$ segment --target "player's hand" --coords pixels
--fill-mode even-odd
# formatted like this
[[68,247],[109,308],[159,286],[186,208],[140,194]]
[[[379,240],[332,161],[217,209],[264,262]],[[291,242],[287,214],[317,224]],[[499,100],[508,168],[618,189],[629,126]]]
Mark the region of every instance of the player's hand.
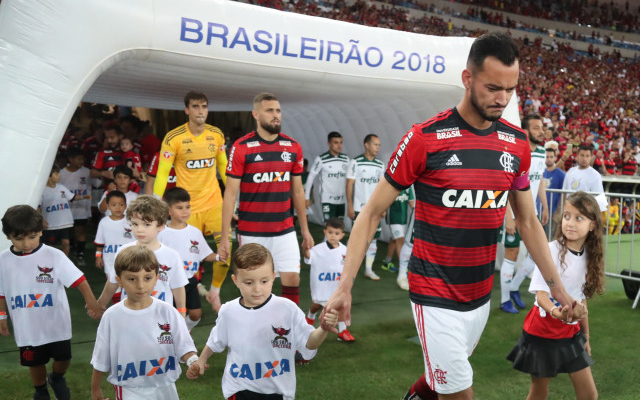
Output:
[[[101,176],[106,179],[113,180],[114,178],[113,171],[111,170],[105,170],[107,171],[102,171]],[[112,189],[107,189],[110,190],[114,190]],[[114,185],[115,187],[115,184]]]
[[7,320],[5,318],[4,320],[0,320],[0,335],[5,336],[10,336],[10,332],[8,326]]
[[586,304],[581,302],[577,302],[577,303],[573,309],[573,320],[579,320],[585,318],[588,314],[588,310]]
[[91,318],[96,319],[100,319],[106,309],[107,308],[102,306],[96,301],[91,304],[88,304],[84,307],[87,309],[87,313]]
[[103,269],[104,265],[104,261],[103,261],[102,257],[97,257],[95,258],[96,264],[96,268],[101,269]]
[[338,333],[337,329],[329,323],[330,319],[330,316],[328,321],[326,315],[332,312],[337,312],[340,320],[345,322],[347,326],[350,326],[351,320],[350,312],[352,299],[350,289],[345,289],[338,287],[324,307],[320,317],[321,326],[323,330]]
[[508,235],[515,235],[516,229],[515,220],[509,217],[507,217],[505,221],[505,229]]
[[571,297],[565,290],[564,286],[555,286],[550,288],[551,296],[557,301],[561,304],[561,310],[563,314],[563,318],[566,314],[566,322],[572,322],[574,318],[573,319],[574,308],[577,306],[578,302]]
[[314,240],[312,236],[308,230],[301,232],[303,239],[302,244],[302,248],[305,249],[311,249],[314,245]]
[[217,254],[218,254],[221,261],[225,261],[229,258],[230,254],[229,250],[230,246],[228,235],[222,235],[220,244],[217,249]]
[[347,212],[347,216],[352,220],[355,220],[355,210],[354,212],[353,208],[348,208]]
[[337,311],[336,310],[332,310],[324,315],[324,320],[321,326],[322,330],[326,330],[324,325],[334,327],[338,324],[339,315]]

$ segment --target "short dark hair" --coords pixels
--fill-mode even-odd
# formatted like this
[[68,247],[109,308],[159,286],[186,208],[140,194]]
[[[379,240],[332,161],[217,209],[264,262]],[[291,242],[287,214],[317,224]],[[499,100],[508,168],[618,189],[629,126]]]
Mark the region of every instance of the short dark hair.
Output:
[[190,202],[190,196],[188,192],[184,188],[178,187],[173,187],[166,190],[164,194],[164,199],[166,203],[170,206],[180,202]]
[[335,131],[333,131],[328,134],[328,136],[327,141],[329,142],[334,138],[342,138],[342,136],[339,132]]
[[261,92],[254,97],[253,102],[254,108],[258,108],[256,107],[261,104],[262,101],[278,101],[278,98],[274,95],[276,94],[265,92]]
[[165,224],[168,218],[169,208],[167,204],[151,195],[140,195],[127,206],[126,217],[129,222],[134,216],[135,218],[138,214],[142,220],[148,222],[156,221],[159,227]]
[[143,125],[140,119],[137,117],[133,115],[127,115],[119,118],[119,123],[122,124],[126,122],[130,123],[136,130],[136,131],[140,131]]
[[110,130],[114,130],[119,136],[123,135],[123,132],[117,121],[109,121],[104,123],[103,127],[104,131]]
[[113,190],[108,192],[105,199],[107,204],[109,203],[112,198],[117,197],[115,198],[120,198],[124,200],[126,205],[126,197],[124,193],[118,190]]
[[484,62],[487,57],[494,57],[501,61],[505,66],[512,66],[519,57],[519,49],[517,44],[508,34],[497,32],[487,33],[477,38],[473,43],[469,52],[467,63],[467,68],[472,69],[473,72],[482,70]]
[[557,155],[557,151],[556,149],[552,147],[549,147],[544,150],[547,152],[551,152],[555,155]]
[[16,205],[7,209],[7,210],[1,220],[2,224],[2,232],[8,237],[12,236],[19,237],[33,233],[40,232],[44,229],[44,219],[40,213],[32,207],[28,205]]
[[367,135],[366,135],[363,142],[365,144],[369,143],[373,138],[378,138],[378,135],[372,133]]
[[81,156],[85,156],[83,150],[78,147],[71,147],[67,152],[67,158],[73,158]]
[[542,118],[541,115],[540,115],[536,113],[532,113],[534,114],[529,114],[523,117],[522,121],[521,122],[521,127],[526,130],[528,130],[530,125],[530,121],[533,120],[540,120],[541,122]]
[[185,107],[189,107],[191,101],[193,100],[197,100],[206,102],[208,105],[208,100],[206,95],[204,93],[195,91],[190,91],[185,95],[184,100]]
[[133,179],[133,173],[131,169],[125,165],[119,165],[114,168],[113,173],[114,179],[118,174],[122,174],[127,176],[131,179]]
[[243,245],[237,249],[232,258],[233,273],[236,274],[238,270],[242,269],[245,270],[253,270],[268,263],[273,267],[274,264],[272,256],[269,250],[265,247],[256,243],[249,243]]
[[132,245],[134,246],[127,247],[118,252],[114,264],[115,274],[120,277],[123,271],[138,272],[142,270],[149,272],[154,272],[157,276],[159,269],[159,263],[153,251],[146,247],[141,245]]
[[333,217],[328,220],[327,220],[325,224],[325,228],[329,228],[330,227],[335,229],[339,229],[343,231],[345,230],[345,225],[343,219],[338,217]]
[[586,144],[580,144],[578,148],[578,151],[588,151],[593,152],[593,146]]

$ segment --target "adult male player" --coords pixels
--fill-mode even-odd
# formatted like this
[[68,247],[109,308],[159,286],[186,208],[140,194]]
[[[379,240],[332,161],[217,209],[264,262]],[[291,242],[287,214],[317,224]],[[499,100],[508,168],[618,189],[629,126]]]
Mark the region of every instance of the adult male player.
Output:
[[345,197],[346,173],[349,162],[349,157],[342,153],[343,140],[342,136],[339,132],[333,131],[328,134],[328,151],[316,157],[310,170],[305,185],[305,193],[306,207],[308,208],[311,203],[311,192],[315,178],[320,175],[321,187],[322,215],[325,222],[334,217],[344,218],[345,212]]
[[[225,238],[230,230],[221,231],[222,196],[217,177],[217,171],[226,183],[227,156],[226,158],[224,135],[219,128],[205,123],[209,110],[208,99],[204,93],[190,91],[184,98],[185,113],[188,117],[188,122],[167,133],[162,143],[157,173],[155,178],[153,191],[156,196],[162,197],[167,185],[167,179],[173,165],[177,179],[177,186],[186,189],[191,198],[191,215],[187,223],[201,230],[204,236],[213,235],[216,244],[220,246],[221,232],[225,232]],[[228,270],[228,265],[224,261],[214,262],[212,286],[206,298],[217,312],[221,306],[219,291]]]
[[511,202],[522,237],[551,289],[551,293],[571,318],[584,314],[584,309],[568,295],[553,264],[545,235],[534,211],[528,177],[530,151],[525,133],[519,128],[500,118],[517,85],[519,69],[517,44],[507,34],[491,33],[477,38],[471,47],[466,68],[461,74],[465,93],[459,104],[412,128],[404,137],[393,154],[382,179],[356,221],[352,231],[339,287],[325,306],[323,313],[338,309],[345,321],[350,322],[351,290],[366,249],[381,217],[400,191],[414,184],[416,195],[415,241],[409,267],[410,298],[425,360],[425,373],[408,392],[404,399],[473,399],[472,371],[468,358],[478,342],[488,317],[496,251],[497,233],[504,217],[507,195]]

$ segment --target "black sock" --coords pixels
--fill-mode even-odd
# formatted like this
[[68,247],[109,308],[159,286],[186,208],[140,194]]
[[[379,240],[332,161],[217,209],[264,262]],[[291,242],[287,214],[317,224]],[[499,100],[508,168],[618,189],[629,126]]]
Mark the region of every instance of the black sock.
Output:
[[84,241],[76,241],[75,250],[76,254],[83,256],[84,256],[86,245],[85,246],[86,242]]
[[40,386],[34,386],[36,392],[41,393],[47,392],[47,385],[46,383]]

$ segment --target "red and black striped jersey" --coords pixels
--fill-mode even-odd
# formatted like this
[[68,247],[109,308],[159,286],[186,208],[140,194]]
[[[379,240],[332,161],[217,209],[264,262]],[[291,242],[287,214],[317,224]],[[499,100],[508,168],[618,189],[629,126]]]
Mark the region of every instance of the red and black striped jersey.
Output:
[[303,174],[303,153],[300,144],[291,138],[281,133],[274,141],[266,142],[254,131],[237,140],[230,151],[227,169],[227,176],[241,180],[240,187],[238,233],[250,236],[261,236],[265,237],[282,235],[294,230],[291,208],[291,177]]
[[119,165],[123,165],[124,161],[122,157],[122,152],[115,150],[102,150],[97,153],[93,163],[92,168],[99,171],[112,170]]
[[526,134],[522,129],[502,119],[493,123],[490,129],[479,130],[468,125],[454,108],[443,112],[421,124],[414,125],[401,141],[391,158],[385,174],[387,181],[401,191],[413,184],[416,195],[414,245],[409,267],[410,297],[417,304],[463,311],[475,309],[489,301],[492,288],[498,230],[502,224],[509,191],[529,188],[530,149]]

